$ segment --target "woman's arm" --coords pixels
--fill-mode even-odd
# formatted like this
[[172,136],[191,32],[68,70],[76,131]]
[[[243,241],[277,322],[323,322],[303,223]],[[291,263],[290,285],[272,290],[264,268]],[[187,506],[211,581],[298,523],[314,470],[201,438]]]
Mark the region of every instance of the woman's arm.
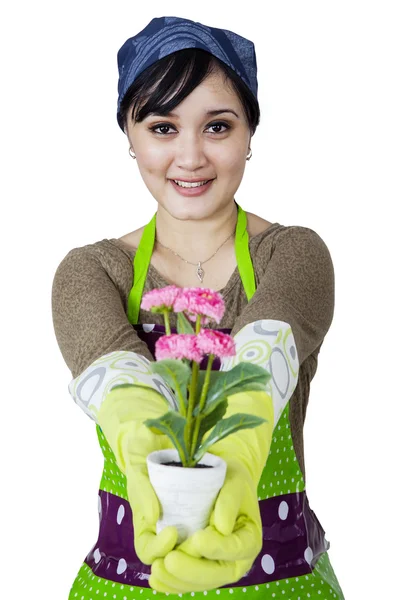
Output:
[[97,413],[107,394],[113,386],[123,383],[139,383],[149,385],[165,396],[170,403],[173,397],[163,378],[150,372],[150,364],[154,359],[147,346],[139,337],[126,315],[120,291],[114,279],[120,265],[111,260],[96,243],[71,250],[59,264],[54,277],[52,289],[52,310],[54,330],[61,353],[73,377],[68,387],[70,393],[75,401],[92,419],[96,420]]
[[[266,391],[272,396],[274,408],[274,425],[276,425],[287,403],[295,391],[298,381],[300,365],[315,351],[319,352],[320,347],[333,319],[334,305],[334,268],[328,248],[319,235],[309,228],[294,226],[281,231],[276,237],[271,256],[264,256],[266,264],[254,295],[236,320],[231,333],[235,340],[236,356],[221,360],[221,370],[231,370],[238,362],[249,361],[265,368],[272,376],[267,384]],[[257,257],[261,254],[264,248],[258,248]]]
[[[271,256],[265,256],[265,268],[252,298],[235,321],[230,335],[234,336],[247,325],[262,320],[276,320],[289,325],[293,333],[298,356],[299,366],[321,345],[333,319],[335,284],[333,263],[328,247],[319,235],[312,229],[300,226],[292,226],[278,233],[274,239]],[[258,248],[258,254],[262,252],[262,248]]]

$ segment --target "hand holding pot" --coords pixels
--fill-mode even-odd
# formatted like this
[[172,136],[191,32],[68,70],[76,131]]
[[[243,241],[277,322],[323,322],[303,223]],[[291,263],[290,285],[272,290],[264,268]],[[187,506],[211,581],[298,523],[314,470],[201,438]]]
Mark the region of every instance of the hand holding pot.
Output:
[[146,461],[147,455],[154,451],[173,448],[173,444],[167,436],[153,433],[143,422],[149,418],[157,418],[163,415],[168,407],[166,401],[153,389],[129,385],[125,386],[117,386],[111,389],[101,406],[98,415],[98,422],[115,456],[118,467],[126,475],[128,498],[132,509],[134,530],[134,544],[136,553],[142,562],[149,565],[158,557],[164,557],[176,544],[179,535],[175,526],[168,526],[157,535],[156,524],[160,516],[160,507],[158,499],[149,480]]
[[159,592],[174,593],[186,591],[203,591],[237,581],[249,571],[262,546],[262,526],[259,508],[257,490],[259,480],[269,454],[274,423],[274,410],[271,396],[263,391],[249,391],[236,393],[228,398],[228,406],[225,416],[243,412],[263,417],[267,421],[255,429],[242,429],[210,446],[209,451],[225,460],[227,464],[226,477],[210,517],[210,526],[196,532],[163,559],[156,560],[152,566],[152,573],[148,584]]
[[[193,534],[163,558],[156,559],[152,566],[149,585],[158,592],[171,593],[179,593],[211,590],[240,580],[251,568],[262,547],[262,527],[256,487],[246,471],[239,463],[232,461],[228,466],[225,482],[220,494],[224,492],[220,500],[218,512],[212,511],[209,526]],[[230,531],[224,535],[220,530]]]

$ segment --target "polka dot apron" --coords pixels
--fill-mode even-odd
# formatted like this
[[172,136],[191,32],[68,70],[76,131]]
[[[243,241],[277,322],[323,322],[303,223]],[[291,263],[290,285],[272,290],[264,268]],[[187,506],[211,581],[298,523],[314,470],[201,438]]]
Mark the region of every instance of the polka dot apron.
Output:
[[[323,529],[316,516],[309,506],[303,477],[294,450],[289,417],[289,400],[275,428],[269,454],[258,487],[259,504],[263,527],[263,547],[249,572],[237,582],[209,591],[178,594],[183,598],[202,597],[239,598],[286,600],[314,599],[323,600],[344,600],[343,594],[331,565],[328,553],[329,546]],[[98,499],[98,508],[100,524],[98,540],[86,557],[71,588],[68,600],[148,600],[158,594],[165,596],[148,586],[152,566],[143,564],[136,555],[134,548],[134,533],[131,510],[127,495],[126,478],[118,468],[113,453],[100,428],[96,425],[98,439],[105,459]],[[155,240],[155,215],[145,228],[134,259],[134,281],[128,300],[128,319],[154,356],[156,340],[166,332],[164,326],[156,324],[138,324],[137,320],[144,286]],[[254,272],[248,245],[245,213],[238,204],[238,221],[236,231],[235,246],[238,268],[248,301],[256,290]],[[214,371],[220,369],[220,360],[216,357],[212,367]],[[201,370],[206,369],[207,361],[206,356],[200,365]],[[231,329],[222,328],[217,330],[230,334]],[[171,333],[177,333],[176,329],[171,328]]]

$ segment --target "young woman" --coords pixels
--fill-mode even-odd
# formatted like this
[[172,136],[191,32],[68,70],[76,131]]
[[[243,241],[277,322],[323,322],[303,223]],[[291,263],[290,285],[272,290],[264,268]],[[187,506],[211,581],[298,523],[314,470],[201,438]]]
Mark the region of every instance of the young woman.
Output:
[[[190,597],[196,592],[228,597],[232,592],[270,599],[344,598],[328,557],[329,542],[307,499],[303,445],[303,428],[311,381],[317,369],[319,352],[334,315],[334,270],[328,247],[317,233],[307,227],[269,222],[260,216],[242,210],[234,198],[251,155],[251,140],[259,122],[255,51],[252,42],[232,32],[177,17],[154,18],[145,29],[126,41],[118,52],[119,90],[117,120],[128,139],[130,156],[135,159],[146,187],[158,204],[151,222],[119,238],[105,239],[71,250],[58,265],[52,289],[53,319],[58,344],[73,377],[68,388],[74,400],[94,420],[105,461],[99,492],[100,533],[71,587],[69,598],[150,599],[156,591]],[[233,433],[232,459],[209,526],[177,547],[175,526],[156,534],[155,524],[159,514],[148,480],[144,457],[159,445],[160,438],[142,425],[157,401],[151,387],[170,400],[171,392],[164,380],[150,371],[156,340],[165,333],[163,316],[140,308],[143,293],[173,284],[182,287],[198,287],[220,291],[227,307],[218,329],[235,337],[237,360],[260,364],[271,373],[260,411],[271,401],[274,416],[265,450],[255,434],[245,450]],[[132,388],[111,389],[122,382],[141,382],[149,385],[149,394],[135,394]],[[232,522],[223,532],[220,523],[229,513]],[[219,360],[215,359],[213,369],[232,368]],[[176,316],[171,315],[172,332],[176,332]]]

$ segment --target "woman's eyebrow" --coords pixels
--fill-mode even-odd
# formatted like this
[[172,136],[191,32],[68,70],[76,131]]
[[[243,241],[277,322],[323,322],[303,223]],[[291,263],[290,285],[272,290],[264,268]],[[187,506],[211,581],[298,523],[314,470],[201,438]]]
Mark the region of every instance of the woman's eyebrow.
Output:
[[[237,118],[240,118],[238,114],[233,110],[228,108],[222,108],[224,109],[209,110],[204,113],[207,115],[214,116],[223,113],[230,113],[234,114]],[[170,112],[166,114],[162,115],[162,114],[156,112],[152,112],[151,115],[156,116],[168,116],[175,117],[179,118],[180,117],[176,113]]]

